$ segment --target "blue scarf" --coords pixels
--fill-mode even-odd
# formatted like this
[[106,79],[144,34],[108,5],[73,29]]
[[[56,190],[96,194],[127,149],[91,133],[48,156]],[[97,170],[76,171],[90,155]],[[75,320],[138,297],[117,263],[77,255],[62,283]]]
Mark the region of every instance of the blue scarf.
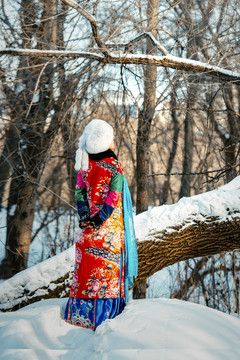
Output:
[[125,270],[124,279],[125,283],[124,288],[125,296],[125,300],[128,301],[129,297],[129,287],[133,286],[133,278],[136,278],[138,273],[138,259],[136,239],[134,227],[133,216],[132,204],[130,192],[127,183],[125,176],[124,175],[123,188],[123,210],[124,226],[125,236],[124,240],[125,252],[124,256],[125,266]]

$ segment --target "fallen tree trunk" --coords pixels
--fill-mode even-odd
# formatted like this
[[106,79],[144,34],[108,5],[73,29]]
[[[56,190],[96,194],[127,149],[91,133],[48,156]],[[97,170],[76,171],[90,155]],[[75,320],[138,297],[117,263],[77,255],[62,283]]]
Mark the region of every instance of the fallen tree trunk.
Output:
[[[181,261],[197,257],[208,256],[240,249],[240,176],[229,184],[217,190],[189,198],[183,198],[177,204],[155,208],[136,217],[135,225],[138,237],[138,250],[139,266],[138,277],[135,281],[135,285],[163,268]],[[74,246],[66,251],[56,256],[17,274],[0,285],[0,311],[9,311],[16,310],[34,302],[44,299],[68,296],[71,284],[74,265]]]
[[[136,284],[147,278],[163,268],[181,261],[196,257],[207,256],[240,249],[240,215],[229,220],[221,222],[215,218],[208,218],[204,221],[197,221],[193,224],[183,228],[177,227],[170,232],[165,231],[153,233],[143,241],[138,242],[139,274],[134,284]],[[29,304],[43,299],[61,297],[67,297],[69,293],[72,277],[74,261],[72,256],[71,270],[67,272],[59,278],[50,282],[48,286],[41,286],[31,292],[27,287],[23,285],[18,298],[11,298],[11,291],[1,302],[0,311],[10,311],[19,309]],[[14,280],[21,273],[6,281],[5,284]],[[23,272],[31,274],[31,267]],[[0,296],[1,294],[1,286],[0,288]]]

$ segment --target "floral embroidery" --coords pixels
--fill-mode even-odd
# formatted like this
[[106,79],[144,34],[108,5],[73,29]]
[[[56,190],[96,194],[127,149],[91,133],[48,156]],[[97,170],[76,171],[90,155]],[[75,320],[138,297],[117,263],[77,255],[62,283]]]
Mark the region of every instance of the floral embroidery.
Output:
[[101,200],[106,200],[107,197],[109,192],[109,186],[104,184],[99,184],[99,187],[100,185],[102,190],[97,192],[96,191],[96,195],[97,195],[103,199]]
[[96,257],[98,256],[109,261],[115,262],[118,263],[120,262],[120,253],[115,253],[104,248],[98,247],[100,248],[93,247],[89,247],[84,250],[90,254],[94,255]]
[[110,163],[111,162],[101,161],[97,162],[97,164],[105,169],[109,169],[111,171],[112,175],[116,175],[120,173],[119,172],[120,169],[118,161],[114,160]]
[[102,287],[102,286],[101,282],[97,279],[96,279],[92,282],[91,287],[93,295],[93,296],[97,294],[98,292]]
[[80,228],[77,234],[76,241],[76,243],[80,244],[83,243],[82,231]]
[[[82,291],[83,295],[88,295],[90,299],[96,297],[100,298],[114,298],[118,296],[119,292],[119,271],[117,267],[111,264],[107,264],[106,269],[98,268],[93,272],[91,273],[91,277],[89,278],[87,283],[88,287],[87,290]],[[108,280],[110,276],[110,281]]]
[[103,237],[107,234],[108,230],[106,227],[101,227],[98,232],[98,235],[101,237]]
[[[118,234],[110,232],[105,238],[103,245],[107,248],[108,248],[113,251],[121,246],[121,238]],[[119,232],[119,235],[121,235],[121,232]]]
[[80,326],[85,327],[93,328],[93,319],[89,318],[93,316],[92,315],[93,304],[88,301],[84,301],[83,299],[79,299],[71,298],[70,297],[68,307],[69,305],[69,311],[71,315],[66,319],[69,323]]
[[101,324],[105,320],[110,318],[114,318],[116,315],[121,313],[126,305],[124,299],[83,299],[69,298],[65,311],[64,317],[65,321],[71,324],[82,327],[93,329],[93,330]]
[[82,259],[82,253],[79,247],[76,247],[75,259],[77,263],[80,263]]

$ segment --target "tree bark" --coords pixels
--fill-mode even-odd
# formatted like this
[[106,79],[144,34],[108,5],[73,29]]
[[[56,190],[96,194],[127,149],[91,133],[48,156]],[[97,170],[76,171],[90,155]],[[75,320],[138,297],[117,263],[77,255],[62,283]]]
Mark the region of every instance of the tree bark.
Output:
[[[196,92],[196,88],[194,83],[196,77],[190,76],[186,83],[187,89],[187,101],[186,112],[184,122],[184,142],[183,165],[183,174],[181,180],[181,186],[179,194],[179,198],[184,197],[190,196],[192,177],[191,175],[187,175],[192,172],[193,152],[194,140],[193,127],[193,118],[191,110],[194,106],[197,95]],[[198,28],[198,24],[195,24],[192,18],[192,9],[194,12],[194,7],[192,2],[190,0],[189,5],[189,9],[186,10],[182,3],[180,6],[182,8],[184,17],[186,20],[185,25],[188,36],[187,39],[187,57],[192,59],[197,60],[197,40],[195,34],[197,33],[196,28]]]
[[190,194],[191,188],[191,184],[192,176],[188,174],[191,173],[192,168],[193,150],[193,121],[192,117],[190,113],[190,107],[191,109],[193,102],[189,99],[192,98],[192,94],[188,94],[188,101],[185,118],[184,121],[184,140],[183,163],[183,174],[181,180],[181,186],[179,195],[179,199],[183,197],[188,197],[192,194]]
[[[31,58],[27,60],[24,57],[20,59],[20,64],[17,76],[21,83],[23,90],[19,92],[17,87],[10,92],[8,88],[4,87],[4,91],[7,101],[11,123],[6,140],[6,147],[9,153],[11,152],[11,163],[12,169],[10,191],[8,202],[7,229],[7,233],[5,257],[0,265],[0,278],[7,278],[27,267],[28,252],[31,241],[32,226],[34,217],[34,212],[36,200],[36,184],[41,176],[43,154],[50,145],[50,140],[54,132],[48,137],[45,131],[45,137],[43,137],[47,117],[53,106],[53,83],[54,73],[53,64],[48,64],[46,58],[42,63],[42,70],[39,75],[34,66],[39,65],[39,58]],[[57,1],[53,0],[46,2],[41,15],[40,24],[37,28],[30,26],[38,16],[36,5],[33,1],[22,1],[19,11],[19,15],[23,37],[23,47],[32,46],[34,37],[37,49],[54,49],[56,46],[57,32],[54,17],[57,13]],[[33,95],[35,91],[39,97],[38,102],[33,104]],[[50,18],[47,23],[46,18]]]
[[4,260],[1,266],[2,278],[8,278],[12,276],[18,272],[23,270],[27,268],[28,255],[31,242],[32,227],[34,216],[34,212],[36,197],[33,195],[34,189],[32,185],[29,181],[22,181],[21,184],[22,188],[18,191],[16,209],[13,215],[9,215],[10,211],[8,213],[8,221],[6,249],[6,255]]
[[161,194],[160,201],[160,205],[162,205],[166,203],[168,198],[170,185],[170,176],[169,174],[171,173],[175,157],[177,151],[178,141],[178,137],[180,129],[179,124],[178,117],[176,113],[176,101],[175,94],[173,91],[171,94],[171,103],[170,101],[171,113],[172,121],[174,130],[173,131],[172,147],[169,155],[167,167]]
[[[221,139],[223,146],[221,150],[223,152],[224,156],[226,171],[226,182],[230,181],[236,176],[237,170],[236,164],[239,151],[237,146],[239,139],[239,114],[234,107],[237,107],[234,98],[233,85],[226,85],[223,91],[223,100],[226,107],[227,113],[226,122],[226,128],[222,128],[221,124],[213,112],[209,112],[209,118],[215,131]],[[213,94],[207,92],[206,97],[208,99],[213,99]]]
[[224,136],[222,138],[225,149],[225,162],[227,167],[230,167],[230,171],[226,172],[226,181],[229,182],[236,176],[236,169],[234,165],[236,164],[237,154],[236,147],[236,143],[239,139],[239,114],[235,111],[234,106],[234,101],[233,86],[226,86],[223,91],[223,99],[227,109],[227,111],[228,133]]
[[[148,209],[148,185],[149,177],[148,179],[149,167],[149,140],[151,125],[155,111],[156,93],[157,67],[153,65],[146,65],[144,73],[144,96],[143,107],[139,114],[138,121],[137,148],[136,146],[137,158],[137,192],[136,213],[138,214]],[[151,32],[155,37],[158,25],[158,12],[159,0],[148,0],[147,16],[148,22],[148,32]],[[133,289],[133,298],[146,298],[146,291],[147,285],[145,280],[143,283]],[[147,54],[156,56],[157,52],[156,46],[147,38]]]
[[[240,249],[240,218],[237,217],[229,221],[218,222],[218,218],[214,217],[206,218],[204,222],[196,221],[194,224],[183,229],[176,227],[172,233],[165,233],[164,231],[152,235],[144,241],[139,243],[138,244],[139,272],[135,284],[139,283],[143,279],[152,275],[163,268],[184,260],[186,260],[197,257],[208,256]],[[152,237],[153,235],[153,239],[148,239]]]
[[0,158],[0,208],[1,210],[2,203],[7,199],[4,199],[4,194],[6,186],[6,184],[9,179],[11,175],[12,165],[10,160],[11,156],[15,151],[16,147],[17,147],[14,141],[15,138],[16,140],[16,130],[15,126],[11,125],[10,125],[8,129],[6,131],[4,135],[5,138],[4,145]]

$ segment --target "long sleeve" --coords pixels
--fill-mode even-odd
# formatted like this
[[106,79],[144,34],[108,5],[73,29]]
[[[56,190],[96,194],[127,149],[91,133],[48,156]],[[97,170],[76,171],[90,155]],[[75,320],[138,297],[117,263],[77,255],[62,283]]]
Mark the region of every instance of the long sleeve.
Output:
[[108,195],[106,201],[101,210],[97,215],[98,215],[102,222],[106,221],[111,215],[117,205],[118,201],[121,196],[123,187],[123,183],[124,175],[120,174],[119,174],[112,176],[110,184],[110,190]]
[[77,178],[77,182],[75,194],[75,202],[77,206],[78,210],[78,214],[81,219],[81,217],[82,215],[87,212],[89,213],[89,207],[87,197],[86,187],[84,182],[83,181],[81,173],[79,171]]

